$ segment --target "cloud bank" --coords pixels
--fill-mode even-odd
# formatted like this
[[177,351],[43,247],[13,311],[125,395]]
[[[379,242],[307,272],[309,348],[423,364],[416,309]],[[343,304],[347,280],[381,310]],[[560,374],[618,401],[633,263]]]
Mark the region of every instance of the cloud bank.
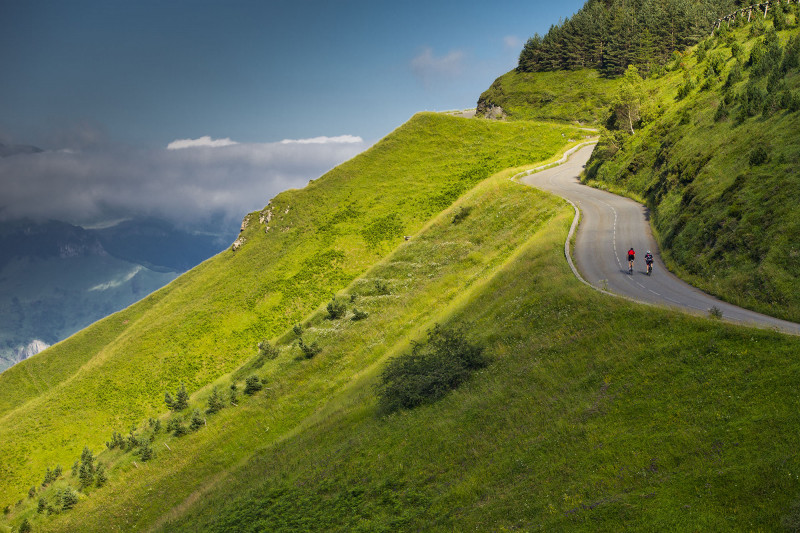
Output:
[[173,141],[167,145],[167,150],[172,150],[188,148],[205,147],[220,147],[238,144],[229,138],[212,140],[210,136],[204,136],[197,139],[181,139]]
[[177,140],[169,144],[167,149],[144,149],[122,146],[53,151],[0,158],[0,220],[26,217],[56,219],[79,224],[95,224],[131,216],[155,216],[181,223],[193,224],[221,215],[237,221],[246,213],[263,207],[278,193],[289,188],[301,188],[330,169],[363,151],[368,146],[359,136],[344,136],[289,140],[273,143],[237,143],[228,139],[202,138]]

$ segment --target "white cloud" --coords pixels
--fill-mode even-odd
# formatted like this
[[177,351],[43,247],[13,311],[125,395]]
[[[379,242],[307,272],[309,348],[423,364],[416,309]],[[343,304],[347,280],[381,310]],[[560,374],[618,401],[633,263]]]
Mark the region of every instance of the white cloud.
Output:
[[463,71],[463,66],[464,52],[460,50],[454,50],[443,56],[439,57],[435,56],[431,48],[426,47],[415,57],[411,60],[410,64],[412,72],[426,85],[437,79],[450,79],[461,75]]
[[180,139],[170,142],[167,146],[167,150],[175,150],[188,148],[209,147],[223,147],[238,144],[237,142],[233,141],[229,138],[219,139],[213,139],[209,136],[204,136],[197,139]]
[[240,220],[245,213],[263,208],[277,193],[290,188],[301,188],[335,166],[353,157],[369,146],[359,137],[348,135],[290,142],[258,143],[232,143],[224,145],[199,145],[189,149],[143,149],[126,146],[109,146],[77,151],[51,151],[14,157],[0,158],[0,220],[27,217],[56,219],[79,224],[95,223],[135,216],[155,216],[178,222],[192,223],[223,215],[230,220]]
[[363,139],[360,136],[344,135],[332,137],[322,136],[318,137],[301,139],[285,139],[281,141],[281,144],[290,144],[294,143],[299,144],[319,144],[342,143],[363,143]]

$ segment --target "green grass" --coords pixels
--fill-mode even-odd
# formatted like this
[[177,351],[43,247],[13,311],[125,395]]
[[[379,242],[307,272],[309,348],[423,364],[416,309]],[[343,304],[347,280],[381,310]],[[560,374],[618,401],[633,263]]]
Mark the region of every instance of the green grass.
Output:
[[[338,294],[371,313],[364,321],[328,320],[324,302],[303,323],[307,341],[318,340],[324,351],[310,361],[299,361],[294,333],[288,332],[277,342],[282,354],[257,370],[269,389],[210,418],[208,426],[185,438],[156,439],[157,458],[136,468],[119,451],[103,455],[114,464],[112,482],[80,502],[74,510],[46,520],[28,511],[39,530],[290,531],[500,530],[775,529],[800,495],[800,464],[794,453],[799,444],[800,402],[797,397],[800,340],[604,297],[576,281],[563,258],[563,244],[573,213],[563,201],[510,181],[511,170],[485,181]],[[410,351],[410,340],[422,340],[433,323],[466,326],[472,341],[483,344],[492,363],[438,403],[381,417],[374,388],[386,359]],[[389,294],[375,293],[375,279],[387,282]],[[451,221],[465,207],[473,208],[457,225]]]
[[[59,345],[63,361],[48,359],[49,350],[11,371],[32,373],[42,392],[27,386],[25,376],[0,374],[0,387],[15,387],[0,416],[3,496],[12,509],[4,523],[16,526],[26,516],[38,531],[189,530],[193,531],[600,530],[776,530],[800,499],[800,447],[799,339],[609,298],[577,282],[563,258],[563,243],[574,213],[562,200],[509,180],[515,172],[554,159],[567,139],[582,136],[577,130],[524,122],[468,120],[423,113],[366,152],[299,191],[283,192],[262,212],[249,215],[242,248],[216,256],[141,303]],[[24,493],[59,461],[67,474],[39,494],[51,500],[57,488],[76,481],[67,473],[85,443],[98,452],[114,430],[126,433],[132,421],[143,435],[145,418],[163,413],[163,392],[184,381],[193,393],[190,409],[203,406],[214,385],[223,389],[255,373],[266,383],[263,391],[207,417],[207,426],[180,438],[158,434],[153,442],[156,458],[145,463],[117,449],[99,454],[111,478],[105,487],[87,490],[74,510],[51,516],[39,515]],[[381,417],[375,387],[388,359],[406,353],[436,324],[465,328],[470,341],[482,344],[491,362],[438,402]],[[305,344],[317,343],[322,352],[305,360],[290,326],[300,323]],[[273,361],[256,358],[256,343],[270,337],[281,352]],[[333,296],[349,303],[345,317],[329,320],[326,306]],[[367,319],[352,321],[354,307],[368,313]]]
[[[122,486],[103,488],[74,511],[49,524],[52,529],[145,529],[154,523],[163,531],[239,531],[552,530],[724,530],[775,529],[800,494],[797,426],[799,422],[797,339],[607,298],[576,282],[563,259],[563,242],[573,213],[561,202],[500,179],[483,185],[476,196],[496,188],[491,203],[483,199],[474,219],[453,226],[448,213],[345,291],[359,293],[376,276],[393,282],[392,296],[369,299],[370,318],[359,324],[326,322],[322,308],[309,322],[328,349],[309,364],[294,362],[291,348],[263,373],[275,389],[237,409],[226,409],[207,429],[176,443],[143,473],[129,467]],[[421,339],[431,322],[465,325],[493,361],[465,385],[435,404],[381,418],[373,389],[383,360],[408,350],[408,339]],[[464,260],[486,224],[502,212],[506,223],[484,231],[507,230],[494,241],[509,244],[493,273]],[[259,451],[238,461],[226,456],[249,444]],[[223,474],[209,476],[206,467],[231,464]],[[526,206],[535,220],[512,223]],[[409,275],[425,286],[397,284]],[[294,417],[303,419],[288,430],[282,420]],[[186,485],[204,479],[201,488]],[[436,294],[439,306],[429,305]]]
[[[729,46],[722,40],[712,40],[712,48],[701,62],[696,52],[686,56],[684,64],[691,78],[700,76],[701,84],[684,99],[676,100],[677,89],[685,77],[681,69],[657,80],[648,80],[652,98],[663,105],[651,122],[626,140],[620,151],[605,149],[602,142],[588,168],[589,183],[643,199],[653,214],[652,224],[670,268],[691,283],[730,302],[789,320],[800,321],[800,210],[800,113],[786,109],[767,114],[737,119],[741,107],[734,96],[743,92],[752,76],[752,68],[744,68],[742,80],[731,87],[728,105],[723,84],[735,63]],[[721,74],[711,77],[712,86],[704,91],[701,87],[711,56],[716,53],[725,60]],[[748,28],[741,28],[733,36],[744,47],[744,60],[759,38],[749,37]],[[800,99],[800,74],[795,67],[785,77],[786,88]],[[764,147],[768,158],[764,164],[751,164],[750,153],[758,147]],[[784,43],[799,33],[797,28],[778,33]],[[768,75],[757,79],[758,86],[764,91]],[[716,115],[720,105],[727,111],[727,117]]]
[[[0,388],[3,392],[0,420],[0,503],[13,504],[42,479],[45,469],[60,464],[67,470],[85,445],[98,452],[114,430],[126,434],[129,426],[164,411],[164,390],[174,391],[182,381],[191,393],[236,370],[256,354],[258,341],[278,336],[313,312],[397,246],[405,235],[415,235],[431,218],[498,169],[552,157],[564,146],[566,137],[581,137],[573,128],[529,123],[504,124],[421,113],[361,155],[333,170],[304,189],[280,193],[263,212],[248,215],[243,246],[236,252],[226,251],[199,266],[141,302],[94,325],[49,350],[0,374]],[[469,261],[477,268],[493,262],[492,253],[477,252]],[[435,306],[438,296],[427,295],[426,305]],[[461,275],[452,275],[450,283],[461,284]],[[378,323],[371,315],[363,324]],[[440,253],[455,253],[444,245]],[[325,361],[325,349],[318,360]]]
[[593,125],[604,122],[619,83],[616,79],[602,78],[596,70],[585,70],[529,73],[513,70],[496,79],[489,89],[480,96],[479,106],[499,105],[511,120],[548,120]]

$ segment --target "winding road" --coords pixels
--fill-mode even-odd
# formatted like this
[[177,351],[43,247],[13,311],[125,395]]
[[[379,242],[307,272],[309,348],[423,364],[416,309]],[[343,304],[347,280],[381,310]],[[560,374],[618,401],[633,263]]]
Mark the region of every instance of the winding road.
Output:
[[[786,333],[800,335],[800,325],[741,308],[718,299],[691,286],[668,271],[662,261],[648,222],[648,209],[633,200],[581,184],[578,177],[594,149],[594,144],[577,149],[563,164],[517,178],[522,183],[548,191],[571,201],[581,212],[581,219],[576,236],[573,257],[578,271],[586,282],[598,289],[641,302],[678,308],[697,314],[707,315],[712,307],[718,308],[725,320],[758,327],[774,328]],[[647,276],[643,257],[647,250],[651,250],[655,258],[653,275]],[[630,246],[636,250],[636,260],[633,274],[629,274],[626,255]]]

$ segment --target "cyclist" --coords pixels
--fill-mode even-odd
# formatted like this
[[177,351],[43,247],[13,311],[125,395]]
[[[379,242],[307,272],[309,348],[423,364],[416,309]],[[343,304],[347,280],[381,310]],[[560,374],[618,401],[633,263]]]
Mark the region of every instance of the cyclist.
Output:
[[632,273],[635,257],[635,252],[632,246],[627,253],[627,257],[629,265],[629,273]]
[[653,256],[650,250],[649,249],[645,255],[645,262],[647,266],[647,271],[648,275],[652,272],[653,264],[654,261]]

